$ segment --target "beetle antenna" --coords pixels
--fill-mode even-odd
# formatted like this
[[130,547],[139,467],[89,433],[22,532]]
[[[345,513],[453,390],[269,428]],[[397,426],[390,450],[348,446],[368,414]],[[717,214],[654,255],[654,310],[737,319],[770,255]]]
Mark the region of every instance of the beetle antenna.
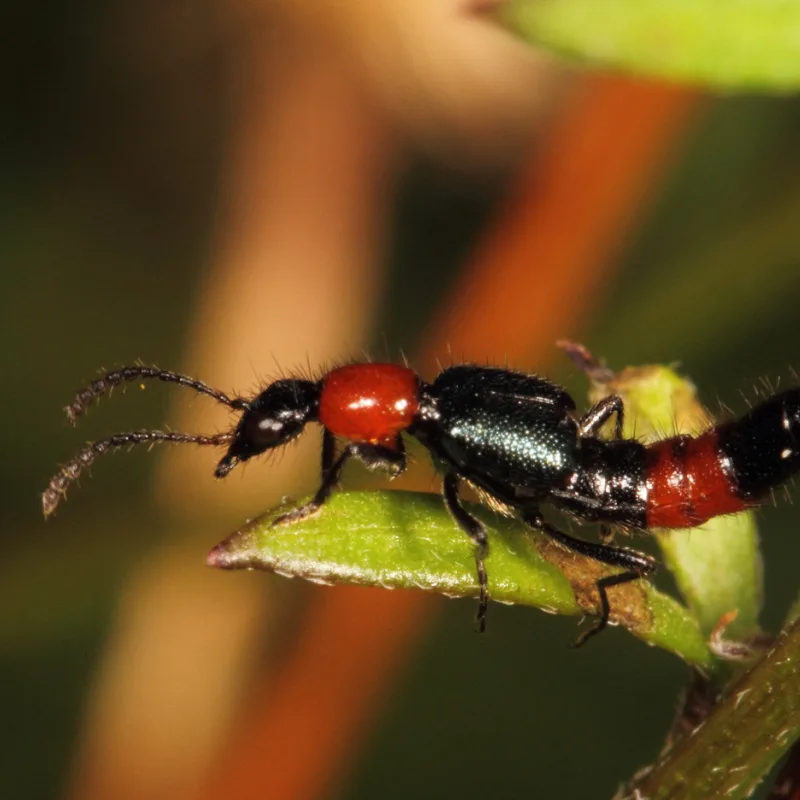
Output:
[[169,383],[175,383],[193,389],[199,393],[207,395],[235,410],[245,410],[248,406],[248,401],[240,397],[231,398],[223,392],[209,386],[203,382],[181,374],[147,365],[127,366],[115,371],[107,372],[77,393],[73,402],[64,409],[70,423],[74,425],[95,401],[123,382],[144,379],[155,379]]
[[113,449],[128,445],[163,442],[190,443],[201,445],[221,446],[229,444],[234,434],[229,432],[213,435],[196,435],[177,432],[168,432],[153,430],[142,430],[132,432],[115,434],[109,437],[89,444],[77,453],[75,457],[65,464],[53,478],[42,495],[43,516],[47,517],[54,512],[70,484],[76,480],[85,469],[89,468],[97,457]]

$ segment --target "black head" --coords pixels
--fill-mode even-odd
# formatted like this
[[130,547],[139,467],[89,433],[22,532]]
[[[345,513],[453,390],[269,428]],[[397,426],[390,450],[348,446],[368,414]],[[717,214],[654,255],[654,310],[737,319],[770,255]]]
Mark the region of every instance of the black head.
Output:
[[307,422],[317,420],[320,391],[320,385],[307,380],[286,379],[275,382],[248,404],[233,434],[233,440],[225,456],[220,460],[215,471],[216,477],[224,477],[239,463],[264,452],[284,445],[299,435]]

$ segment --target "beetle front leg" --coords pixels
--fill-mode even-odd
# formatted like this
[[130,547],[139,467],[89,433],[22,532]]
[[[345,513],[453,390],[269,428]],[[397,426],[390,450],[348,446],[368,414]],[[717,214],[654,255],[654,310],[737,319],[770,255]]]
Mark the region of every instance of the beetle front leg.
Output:
[[477,616],[478,630],[484,633],[486,625],[485,620],[489,601],[487,573],[485,563],[488,547],[488,538],[485,526],[462,507],[458,494],[459,476],[451,472],[444,476],[443,494],[445,505],[459,526],[471,539],[475,546],[475,557],[479,587],[479,600]]

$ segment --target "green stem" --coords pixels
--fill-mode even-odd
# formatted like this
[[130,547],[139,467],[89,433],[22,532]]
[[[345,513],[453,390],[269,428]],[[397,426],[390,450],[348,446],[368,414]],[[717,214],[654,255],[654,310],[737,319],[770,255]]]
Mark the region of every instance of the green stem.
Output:
[[646,797],[650,800],[676,800],[680,798],[723,797],[729,800],[748,797],[758,783],[800,735],[800,621],[796,621],[781,633],[763,659],[731,686],[706,720],[692,734],[681,739],[642,777],[633,781],[625,797]]

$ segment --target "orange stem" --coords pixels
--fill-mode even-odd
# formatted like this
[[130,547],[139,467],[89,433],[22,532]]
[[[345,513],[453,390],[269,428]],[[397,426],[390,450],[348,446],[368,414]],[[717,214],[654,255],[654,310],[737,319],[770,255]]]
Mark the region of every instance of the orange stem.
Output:
[[455,360],[493,358],[539,365],[554,354],[554,340],[570,334],[591,309],[596,307],[616,265],[616,256],[667,163],[673,159],[675,143],[683,131],[699,96],[684,88],[629,79],[592,76],[580,81],[542,148],[534,154],[509,205],[476,254],[462,288],[451,307],[439,319],[430,336],[432,356],[450,352]]
[[205,797],[236,800],[295,799],[326,796],[356,756],[361,735],[367,730],[413,641],[425,624],[431,597],[418,592],[394,593],[383,590],[344,586],[314,593],[295,645],[276,673],[249,698],[247,713],[213,783],[206,787]]

